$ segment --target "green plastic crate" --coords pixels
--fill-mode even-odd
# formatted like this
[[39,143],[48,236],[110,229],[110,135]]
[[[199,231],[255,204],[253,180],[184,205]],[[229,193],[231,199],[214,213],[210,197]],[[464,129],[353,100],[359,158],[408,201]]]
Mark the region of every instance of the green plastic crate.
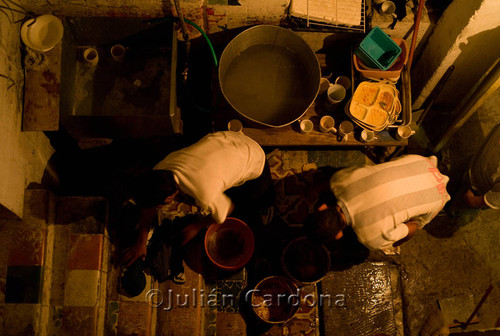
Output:
[[378,68],[385,71],[391,67],[391,66],[397,59],[401,53],[401,48],[383,31],[377,26],[375,26],[362,41],[355,51],[356,56],[367,66],[373,68]]

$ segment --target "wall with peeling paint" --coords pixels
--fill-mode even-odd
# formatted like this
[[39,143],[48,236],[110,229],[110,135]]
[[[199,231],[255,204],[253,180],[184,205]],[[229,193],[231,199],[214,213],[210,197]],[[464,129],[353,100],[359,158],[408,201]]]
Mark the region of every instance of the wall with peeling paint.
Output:
[[22,96],[24,76],[21,65],[20,24],[11,24],[4,13],[0,13],[0,76],[0,124],[0,216],[15,215],[22,217],[25,188],[31,183],[40,183],[48,159],[53,151],[47,138],[42,132],[21,132],[22,112]]
[[[179,0],[180,6],[184,16],[203,28],[204,32],[211,33],[218,32],[223,30],[255,24],[278,24],[284,16],[290,0],[196,0]],[[20,2],[29,10],[37,14],[51,13],[56,15],[71,16],[120,16],[149,17],[178,16],[172,1],[162,0],[119,0],[115,1],[99,0],[24,0]],[[188,25],[191,38],[200,35],[196,29]]]
[[454,0],[443,14],[436,28],[430,37],[420,59],[415,65],[411,74],[413,84],[414,109],[420,108],[439,80],[450,65],[455,65],[455,69],[447,84],[436,101],[436,105],[451,108],[455,107],[472,88],[493,62],[500,54],[500,46],[498,42],[500,38],[500,0]]

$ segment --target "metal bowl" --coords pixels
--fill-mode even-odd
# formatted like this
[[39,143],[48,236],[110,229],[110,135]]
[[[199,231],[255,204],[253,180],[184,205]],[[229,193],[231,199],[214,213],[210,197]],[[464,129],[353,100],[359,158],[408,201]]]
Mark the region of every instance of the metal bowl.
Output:
[[[258,317],[265,322],[273,324],[285,323],[293,317],[299,308],[300,304],[300,299],[298,296],[298,287],[291,281],[285,277],[275,276],[270,276],[260,281],[252,292],[252,306],[253,310]],[[297,300],[291,300],[294,295]]]
[[331,261],[330,254],[324,245],[310,240],[306,237],[299,237],[289,243],[282,253],[281,260],[282,266],[286,274],[298,284],[311,284],[316,283],[322,280],[330,270],[330,265]]
[[318,93],[321,74],[318,60],[309,45],[301,38],[290,30],[276,26],[264,25],[258,25],[244,31],[238,35],[227,45],[222,54],[219,65],[219,82],[223,95],[232,107],[241,115],[249,120],[265,126],[280,127],[290,124],[298,119],[304,114],[314,101]]

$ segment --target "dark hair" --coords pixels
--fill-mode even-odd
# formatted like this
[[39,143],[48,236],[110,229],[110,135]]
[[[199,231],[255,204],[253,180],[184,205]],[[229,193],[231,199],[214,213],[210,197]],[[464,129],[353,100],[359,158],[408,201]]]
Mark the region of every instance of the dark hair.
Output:
[[305,225],[305,229],[308,236],[312,239],[319,241],[323,243],[327,243],[333,241],[338,233],[343,229],[340,220],[339,215],[333,207],[328,207],[327,209],[320,211],[316,210],[314,213],[309,215],[306,220]]
[[141,174],[135,179],[132,194],[137,205],[141,207],[151,207],[163,204],[165,199],[173,194],[178,190],[178,186],[174,178],[173,172],[168,170],[153,170]]
[[126,293],[120,293],[127,296],[132,297],[138,296],[144,289],[146,285],[146,279],[145,275],[143,271],[142,260],[137,259],[131,266],[127,267],[120,280],[121,284],[121,289]]

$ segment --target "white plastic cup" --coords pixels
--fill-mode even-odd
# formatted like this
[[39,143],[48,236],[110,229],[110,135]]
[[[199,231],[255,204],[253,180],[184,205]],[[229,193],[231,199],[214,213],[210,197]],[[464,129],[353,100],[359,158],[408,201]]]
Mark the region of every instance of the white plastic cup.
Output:
[[396,139],[399,140],[403,140],[407,139],[414,134],[415,134],[415,131],[412,130],[410,126],[400,126],[397,128],[396,135]]
[[373,141],[375,137],[375,133],[372,131],[366,130],[362,130],[360,134],[360,138],[361,142],[367,143]]
[[126,50],[124,46],[120,44],[115,44],[117,45],[113,45],[110,50],[111,55],[114,60],[114,61],[119,62],[123,61],[123,60],[125,56]]
[[314,126],[312,121],[308,119],[305,119],[300,121],[299,126],[301,133],[306,134],[310,133],[313,129]]
[[325,94],[329,88],[330,87],[330,83],[328,79],[322,77],[321,79],[320,77],[320,82],[318,94],[321,95]]
[[229,121],[227,126],[229,131],[238,132],[242,132],[243,128],[242,122],[241,121],[237,119],[234,119]]
[[86,48],[83,53],[83,57],[86,63],[91,66],[95,66],[97,65],[99,60],[99,56],[98,51],[94,48]]
[[338,136],[340,137],[341,141],[347,141],[348,139],[349,134],[352,134],[354,130],[354,124],[351,122],[347,120],[340,122],[340,124],[338,130]]
[[351,86],[351,80],[346,76],[340,76],[336,78],[335,83],[335,84],[339,84],[343,86],[347,92]]
[[344,99],[346,95],[346,91],[345,89],[342,85],[338,84],[331,84],[328,89],[327,91],[327,95],[326,108],[331,111],[332,110]]
[[337,131],[334,126],[335,125],[335,121],[334,118],[328,115],[324,116],[320,119],[319,127],[321,131],[322,132],[326,133],[331,132],[337,132]]

